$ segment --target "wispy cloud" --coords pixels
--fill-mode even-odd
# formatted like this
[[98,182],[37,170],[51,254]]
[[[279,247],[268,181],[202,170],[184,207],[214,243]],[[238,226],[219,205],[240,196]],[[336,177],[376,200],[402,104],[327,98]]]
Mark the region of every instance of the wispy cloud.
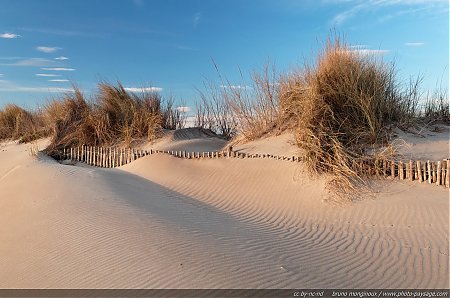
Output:
[[46,77],[58,77],[62,75],[54,74],[49,74],[37,73],[39,74],[35,74],[35,76]]
[[20,60],[13,63],[3,64],[0,65],[13,66],[17,66],[32,67],[36,67],[53,66],[58,65],[55,61],[43,58],[30,58],[28,59]]
[[141,88],[137,87],[125,87],[124,89],[127,91],[136,93],[143,92],[161,92],[163,89],[159,87],[145,87]]
[[61,48],[59,47],[51,47],[43,46],[40,46],[36,47],[36,50],[41,52],[48,53],[53,53],[59,50],[61,50]]
[[366,3],[362,3],[354,6],[349,9],[337,14],[337,15],[334,16],[331,22],[334,25],[339,25],[343,24],[346,20],[352,17],[357,13],[365,8],[367,5]]
[[60,56],[60,57],[53,58],[56,60],[69,60],[69,58],[64,56]]
[[0,60],[15,60],[24,59],[24,57],[0,57]]
[[20,35],[12,33],[5,32],[5,33],[0,34],[0,38],[8,39],[12,39],[20,37]]
[[65,79],[52,79],[47,81],[51,82],[69,82],[69,80]]
[[322,3],[330,5],[345,5],[347,8],[334,16],[330,22],[334,25],[341,25],[349,19],[364,12],[395,6],[398,7],[395,14],[390,13],[383,16],[379,21],[385,21],[402,15],[420,13],[425,13],[448,12],[448,1],[436,0],[357,0],[337,1],[323,0]]
[[4,81],[0,80],[0,92],[13,92],[34,93],[54,93],[73,92],[73,89],[71,88],[52,87],[46,86],[21,86],[9,81]]
[[200,21],[201,17],[201,13],[199,12],[197,13],[196,13],[193,19],[193,26],[196,27],[197,27]]
[[63,29],[45,28],[31,28],[24,27],[20,28],[17,28],[22,31],[38,33],[48,35],[66,36],[69,37],[104,37],[104,35],[97,33],[96,34],[93,30],[85,31],[67,30]]
[[360,44],[356,45],[350,45],[349,48],[352,49],[364,49],[368,47],[368,46],[363,44]]
[[71,68],[55,67],[53,68],[41,68],[42,70],[53,71],[75,71],[76,69]]
[[220,85],[221,88],[226,89],[242,89],[247,90],[252,89],[252,87],[245,85],[246,86],[240,85]]
[[422,42],[407,42],[403,45],[410,47],[419,47],[424,45],[426,43]]
[[347,50],[347,52],[355,53],[361,55],[383,55],[389,52],[389,50],[383,49],[354,49],[352,50]]
[[179,112],[184,113],[190,112],[191,110],[191,108],[187,106],[180,106],[176,108]]

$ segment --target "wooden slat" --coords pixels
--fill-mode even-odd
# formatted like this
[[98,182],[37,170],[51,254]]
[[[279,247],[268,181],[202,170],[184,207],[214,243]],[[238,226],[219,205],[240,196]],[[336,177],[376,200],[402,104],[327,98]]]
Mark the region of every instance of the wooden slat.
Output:
[[450,186],[450,159],[447,159],[446,162],[446,175],[445,184],[448,189]]
[[428,183],[432,183],[432,171],[431,164],[430,160],[427,160],[427,177]]
[[442,175],[441,166],[441,161],[437,161],[436,178],[436,185],[441,185],[441,173]]
[[417,162],[416,160],[417,169],[417,173],[419,177],[419,181],[422,182],[423,182],[422,167],[420,160],[418,160]]
[[435,183],[437,179],[436,165],[435,161],[433,161],[431,162],[432,176],[432,183]]
[[412,180],[413,182],[415,173],[414,168],[414,163],[411,159],[409,162],[409,178],[411,182]]
[[404,180],[404,175],[403,162],[400,160],[398,163],[398,175],[400,180]]

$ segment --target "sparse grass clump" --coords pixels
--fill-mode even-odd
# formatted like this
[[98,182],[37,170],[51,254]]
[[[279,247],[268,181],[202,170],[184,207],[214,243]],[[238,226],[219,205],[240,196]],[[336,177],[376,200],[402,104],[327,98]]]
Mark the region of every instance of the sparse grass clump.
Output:
[[234,138],[238,137],[245,141],[254,140],[275,129],[279,125],[278,76],[273,65],[266,64],[262,72],[253,72],[251,75],[251,83],[247,86],[241,73],[242,83],[238,85],[233,84],[229,81],[221,76],[216,64],[214,64],[219,77],[220,85],[210,82],[205,82],[204,87],[205,91],[199,91],[200,99],[196,105],[196,118],[195,125],[204,128],[209,129],[228,139]]
[[449,93],[439,87],[432,95],[428,95],[425,101],[423,109],[423,117],[426,122],[439,122],[450,123],[450,106],[448,94]]
[[363,162],[373,162],[381,156],[367,156],[367,149],[379,144],[386,144],[390,124],[406,122],[415,115],[413,97],[405,97],[395,81],[395,71],[393,66],[385,63],[374,56],[365,55],[351,50],[337,38],[333,41],[328,40],[326,47],[319,55],[315,64],[305,66],[302,70],[289,74],[280,83],[280,102],[284,117],[294,119],[297,127],[296,137],[298,145],[304,152],[307,165],[311,173],[328,173],[333,175],[333,184],[337,189],[344,190],[353,189],[354,182],[359,180],[368,173],[364,169]]
[[46,136],[47,132],[44,126],[43,120],[39,114],[30,112],[14,104],[8,104],[0,112],[0,140],[5,140],[9,139],[14,140],[19,140],[19,142],[28,142]]

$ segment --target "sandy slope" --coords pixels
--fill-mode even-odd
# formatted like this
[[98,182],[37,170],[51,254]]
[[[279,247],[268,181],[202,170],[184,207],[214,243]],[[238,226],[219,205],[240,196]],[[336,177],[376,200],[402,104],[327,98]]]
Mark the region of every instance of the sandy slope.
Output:
[[[440,288],[449,286],[449,189],[413,182],[380,182],[374,188],[376,193],[355,204],[341,205],[325,203],[324,180],[306,177],[301,164],[272,160],[183,160],[161,155],[147,156],[119,169],[101,169],[84,166],[65,166],[42,155],[34,160],[27,151],[29,145],[1,144],[0,155],[0,287],[90,287],[215,288],[275,288],[340,287]],[[180,135],[160,146],[175,146],[201,149],[204,136]],[[285,150],[285,145],[275,140],[268,143],[245,145],[252,150]],[[205,143],[218,148],[225,144],[208,138]]]

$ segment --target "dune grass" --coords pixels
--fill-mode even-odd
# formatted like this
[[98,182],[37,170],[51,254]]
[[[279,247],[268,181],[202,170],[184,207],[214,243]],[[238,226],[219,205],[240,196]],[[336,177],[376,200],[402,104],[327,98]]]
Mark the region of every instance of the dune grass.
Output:
[[85,145],[117,145],[132,146],[135,142],[146,141],[154,141],[163,128],[171,129],[182,126],[182,116],[175,109],[173,100],[164,101],[158,93],[144,91],[137,93],[127,91],[119,81],[116,85],[103,82],[98,84],[98,90],[89,101],[81,90],[74,86],[74,92],[66,93],[63,99],[55,100],[46,105],[45,110],[47,122],[53,126],[53,131],[51,143],[47,149],[49,154],[55,156],[60,153],[63,148],[67,147]]
[[311,173],[325,173],[334,175],[331,183],[335,189],[345,191],[354,189],[355,181],[361,181],[364,176],[368,174],[364,169],[364,163],[377,164],[377,160],[388,157],[392,158],[393,151],[383,151],[383,154],[373,154],[368,157],[368,149],[387,144],[389,140],[389,128],[393,125],[411,122],[416,112],[416,98],[412,96],[405,96],[405,91],[397,83],[394,65],[386,63],[374,55],[362,54],[350,48],[338,37],[329,40],[314,64],[307,64],[299,71],[289,74],[280,83],[280,103],[285,116],[296,120],[296,137],[298,146],[304,151],[306,163]]
[[254,71],[251,75],[251,82],[247,85],[241,72],[242,84],[235,85],[221,75],[218,66],[214,63],[215,68],[219,78],[219,82],[208,81],[204,82],[204,91],[197,89],[200,99],[196,103],[196,117],[195,125],[204,128],[209,129],[228,139],[234,139],[239,138],[245,141],[254,140],[275,129],[279,120],[278,85],[278,76],[274,66],[269,63],[265,64],[262,71]]
[[[419,122],[431,123],[437,121],[450,123],[450,110],[447,90],[441,89],[427,95],[422,107],[423,94],[420,90],[421,77],[404,84],[399,82],[394,64],[384,62],[380,57],[355,50],[347,45],[339,36],[330,36],[322,50],[318,54],[314,62],[306,62],[296,70],[280,75],[272,64],[266,64],[262,71],[252,73],[248,85],[241,72],[241,84],[233,84],[219,73],[218,65],[214,64],[219,78],[219,82],[205,81],[203,90],[198,89],[199,95],[195,125],[215,132],[232,141],[247,141],[256,139],[268,134],[277,134],[287,130],[293,130],[310,174],[328,174],[332,176],[330,185],[345,192],[354,190],[357,181],[362,182],[367,174],[366,167],[368,163],[372,166],[380,164],[381,159],[395,158],[395,147],[390,141],[390,133],[395,126],[404,129]],[[47,150],[49,154],[55,156],[65,147],[84,145],[122,145],[130,146],[137,142],[155,140],[162,129],[182,128],[185,120],[183,114],[176,108],[172,98],[164,99],[156,92],[128,92],[120,82],[113,84],[103,82],[98,84],[98,91],[88,99],[79,88],[74,86],[74,91],[48,103],[42,111],[30,112],[16,105],[7,105],[0,112],[0,140],[15,139],[26,142],[45,136],[51,136],[51,143]]]
[[39,113],[34,113],[26,110],[14,104],[7,104],[0,112],[0,140],[19,140],[19,142],[29,142],[47,135],[48,133],[43,120]]

